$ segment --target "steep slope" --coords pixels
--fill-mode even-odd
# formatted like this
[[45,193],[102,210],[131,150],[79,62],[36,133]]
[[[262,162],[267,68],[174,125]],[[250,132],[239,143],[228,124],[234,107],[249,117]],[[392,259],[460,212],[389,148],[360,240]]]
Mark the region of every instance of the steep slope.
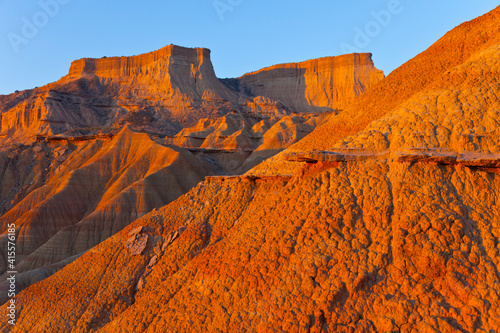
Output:
[[384,75],[382,71],[376,69],[371,58],[371,54],[365,53],[361,54],[353,54],[316,59],[298,63],[280,64],[247,74],[237,79],[223,81],[238,91],[243,92],[251,96],[264,96],[282,102],[290,108],[298,112],[318,112],[344,109],[353,102],[355,98],[383,79]]
[[[212,172],[210,168],[186,151],[164,147],[155,143],[145,134],[135,133],[125,128],[113,139],[105,143],[98,141],[91,144],[85,143],[75,147],[69,147],[64,161],[47,175],[48,180],[41,186],[30,193],[0,218],[0,227],[3,234],[9,224],[16,224],[17,240],[16,267],[18,272],[26,272],[57,263],[71,257],[82,253],[117,232],[137,218],[170,202],[189,190],[206,176]],[[7,256],[5,250],[0,250],[0,272],[5,273],[7,269]],[[7,234],[0,236],[0,242],[6,250]],[[1,300],[6,296],[3,292]]]
[[318,149],[328,149],[339,140],[363,129],[372,121],[380,118],[412,96],[423,90],[437,78],[452,69],[464,63],[475,53],[500,43],[500,8],[496,9],[474,20],[462,24],[448,33],[429,48],[391,73],[382,83],[376,86],[347,108],[338,118],[336,117],[317,130],[316,134],[298,144],[295,148]]
[[397,107],[385,116],[369,124],[366,129],[340,141],[335,146],[340,147],[381,150],[386,149],[393,151],[410,147],[433,150],[438,149],[457,152],[496,153],[500,152],[500,97],[497,93],[500,89],[500,45],[495,45],[473,55],[462,64],[447,71],[438,77],[425,89]]
[[[274,175],[266,176],[212,177],[172,203],[137,220],[133,224],[85,254],[51,277],[25,290],[17,296],[18,324],[13,328],[2,322],[2,332],[155,332],[159,331],[352,332],[496,332],[500,329],[500,215],[499,207],[500,166],[494,133],[498,128],[500,86],[498,82],[500,8],[451,32],[430,50],[447,40],[457,56],[451,59],[441,59],[434,54],[436,68],[429,65],[429,78],[424,71],[413,73],[418,79],[413,91],[386,110],[384,105],[373,111],[384,119],[372,123],[365,133],[354,135],[370,117],[362,113],[358,130],[351,124],[325,137],[326,143],[320,144],[325,131],[340,114],[295,145],[301,150],[286,150],[282,155],[301,167],[293,176]],[[456,157],[439,154],[444,150],[463,149],[474,155]],[[403,68],[417,64],[430,55],[425,52]],[[465,141],[452,139],[472,129]],[[447,127],[447,119],[458,122],[457,128]],[[347,135],[337,150],[327,151]],[[380,102],[393,91],[381,92]],[[448,132],[434,129],[439,122]],[[416,154],[404,154],[404,149],[417,150]],[[0,315],[7,316],[7,307],[2,306]],[[492,137],[475,137],[489,131]],[[464,33],[463,43],[458,41],[459,33]],[[428,129],[420,135],[413,131]]]
[[[18,295],[19,321],[13,330],[4,323],[3,331],[114,332],[200,331],[351,332],[425,331],[430,332],[456,331],[469,332],[499,330],[500,302],[499,244],[497,194],[500,184],[499,174],[464,168],[452,168],[424,163],[414,164],[371,160],[363,162],[342,163],[337,167],[288,179],[216,179],[206,182],[168,206],[146,216],[51,277]],[[147,238],[147,248],[139,256],[131,253],[127,244]],[[41,316],[49,310],[52,316]]]

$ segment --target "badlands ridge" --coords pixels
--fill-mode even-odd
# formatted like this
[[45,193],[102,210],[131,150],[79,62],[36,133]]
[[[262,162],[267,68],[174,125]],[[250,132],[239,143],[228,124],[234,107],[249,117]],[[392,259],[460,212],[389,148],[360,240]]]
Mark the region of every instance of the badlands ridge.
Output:
[[[142,59],[81,60],[73,65],[70,75],[44,88],[0,97],[5,148],[2,157],[2,226],[16,222],[23,261],[19,263],[24,290],[17,295],[18,321],[15,327],[0,323],[3,332],[500,332],[500,160],[500,8],[459,26],[384,79],[364,54],[273,67],[234,79],[216,80],[205,59],[206,51],[193,51],[182,61],[172,56],[151,55]],[[19,121],[30,110],[40,110],[32,119],[65,114],[84,115],[89,129],[59,123],[29,126]],[[363,84],[342,82],[347,75],[322,67],[327,63],[348,64],[341,70],[358,72]],[[56,108],[47,94],[56,86],[71,107]],[[161,68],[180,66],[186,76],[160,75]],[[89,103],[110,100],[105,109]],[[8,306],[2,305],[0,316],[6,316]],[[102,123],[92,126],[96,114]]]
[[[0,226],[4,232],[9,224],[16,224],[18,238],[16,255],[17,285],[19,291],[49,276],[140,217],[171,202],[195,186],[207,176],[241,174],[303,138],[330,114],[337,113],[342,103],[351,100],[382,79],[384,75],[374,67],[369,54],[333,57],[282,66],[302,68],[296,77],[275,71],[254,81],[255,86],[288,82],[309,93],[304,95],[292,94],[273,97],[238,91],[227,86],[228,80],[219,80],[215,75],[208,49],[192,49],[171,45],[157,51],[137,56],[77,60],[72,63],[68,75],[55,82],[39,88],[0,97],[0,185]],[[317,104],[306,85],[313,78],[316,86],[323,85],[322,91],[349,91],[342,100],[329,97]],[[0,258],[1,289],[8,290],[6,252]],[[0,239],[1,249],[6,248],[8,239],[6,233]],[[1,292],[0,302],[7,302],[7,292]],[[253,84],[245,83],[246,90],[250,90]]]

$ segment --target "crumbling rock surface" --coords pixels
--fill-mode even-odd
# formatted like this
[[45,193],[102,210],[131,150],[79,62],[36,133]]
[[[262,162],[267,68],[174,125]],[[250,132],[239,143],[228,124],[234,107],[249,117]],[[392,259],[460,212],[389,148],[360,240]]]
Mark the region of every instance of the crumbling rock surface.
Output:
[[[166,329],[179,332],[212,331],[331,332],[450,331],[487,332],[500,330],[500,244],[498,198],[500,175],[464,167],[459,168],[431,163],[412,164],[372,160],[344,162],[316,173],[275,181],[244,181],[238,178],[211,178],[171,204],[142,218],[51,277],[22,292],[16,299],[23,311],[13,332],[27,331],[46,332],[50,329],[63,332],[154,332]],[[135,226],[147,226],[153,230],[162,229],[165,236],[183,227],[184,231],[154,264],[136,292],[133,288],[154,255],[132,256],[123,244]],[[68,306],[62,307],[51,300],[63,298]],[[69,286],[85,286],[77,291]],[[52,316],[39,316],[49,310]]]
[[148,243],[149,238],[147,234],[143,234],[142,232],[144,231],[144,227],[139,227],[129,232],[129,236],[130,236],[127,240],[125,244],[125,247],[129,249],[131,255],[141,255],[146,248]]
[[305,162],[309,163],[328,162],[338,162],[361,161],[369,159],[384,160],[389,160],[405,163],[434,163],[446,165],[458,165],[466,167],[485,168],[500,168],[500,154],[490,154],[463,152],[462,153],[439,149],[408,149],[404,151],[396,151],[391,153],[389,150],[381,151],[374,151],[358,149],[339,149],[331,151],[324,151],[314,150],[309,152],[305,151],[287,151],[283,154],[283,158],[287,161],[294,162]]
[[[500,224],[498,152],[498,50],[500,43],[500,7],[483,16],[456,28],[424,52],[397,70],[340,113],[333,115],[310,134],[268,162],[241,176],[212,176],[173,202],[140,217],[48,278],[25,289],[16,298],[19,314],[16,327],[0,321],[1,332],[241,332],[499,332],[500,326]],[[144,232],[147,227],[148,243],[134,256],[126,245],[133,233],[133,244]],[[224,128],[197,129],[203,142],[213,133],[218,133],[210,142],[219,144]],[[107,179],[115,190],[127,188],[115,180],[133,178],[137,170]],[[241,127],[264,135],[265,128],[273,125],[264,123]],[[166,147],[154,149],[152,155],[158,158],[167,154]],[[0,306],[0,318],[8,313],[7,305]],[[116,165],[128,159],[111,158]],[[99,159],[82,166],[92,167]],[[127,166],[140,162],[133,160]]]
[[388,151],[378,151],[359,150],[353,149],[354,150],[343,149],[345,150],[325,151],[315,150],[307,152],[308,151],[296,151],[290,150],[285,152],[283,156],[286,161],[297,162],[307,162],[311,163],[322,162],[335,162],[358,161],[377,158],[388,157]]

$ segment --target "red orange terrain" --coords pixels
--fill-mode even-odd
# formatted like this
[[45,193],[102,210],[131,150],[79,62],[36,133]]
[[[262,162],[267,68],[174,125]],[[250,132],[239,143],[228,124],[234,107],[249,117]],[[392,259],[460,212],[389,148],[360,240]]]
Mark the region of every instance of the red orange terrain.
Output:
[[[461,25],[367,91],[343,110],[324,115],[288,114],[278,120],[252,118],[238,110],[217,119],[203,119],[162,140],[124,128],[111,139],[97,141],[74,154],[74,170],[21,197],[25,198],[1,217],[5,223],[15,219],[48,234],[51,219],[29,222],[32,215],[53,213],[49,201],[76,198],[76,204],[67,203],[67,211],[78,208],[83,219],[57,238],[72,244],[88,241],[93,228],[108,231],[114,215],[131,206],[135,215],[125,212],[133,221],[87,251],[65,252],[63,256],[79,255],[54,270],[54,274],[26,288],[17,297],[18,323],[13,327],[1,322],[1,332],[488,332],[500,332],[500,135],[500,7],[482,17]],[[191,180],[196,183],[200,165],[206,166],[206,179],[175,200],[159,196],[174,180],[165,180],[171,173],[192,171]],[[231,157],[221,157],[222,151],[237,148],[251,156],[260,151],[282,151],[241,176],[215,172],[214,164],[242,172],[257,160],[241,156],[241,165],[229,167]],[[57,264],[59,252],[48,242],[26,257],[26,265],[48,259]],[[223,82],[232,93],[239,94],[246,77]],[[287,94],[272,88],[264,98],[272,99]],[[266,82],[273,88],[283,73]],[[94,198],[92,214],[83,204]],[[8,308],[3,304],[0,313],[5,318]],[[297,103],[291,98],[282,110]],[[83,187],[71,184],[86,179]],[[26,245],[34,242],[26,232]],[[152,193],[144,199],[137,193]],[[68,152],[80,150],[76,144]],[[170,168],[178,162],[182,168]],[[207,152],[219,154],[202,157]]]
[[[8,225],[15,225],[17,238],[16,265],[18,291],[46,278],[64,267],[93,247],[119,231],[136,219],[171,202],[187,192],[207,176],[241,174],[306,136],[330,114],[336,113],[340,105],[337,100],[328,100],[321,104],[321,112],[316,112],[306,105],[297,108],[296,100],[306,100],[306,96],[283,96],[278,100],[264,96],[238,91],[215,76],[208,49],[192,49],[171,45],[157,51],[137,56],[78,60],[73,62],[67,75],[56,82],[34,89],[0,97],[0,227],[3,234],[0,238],[0,290],[7,291],[9,287],[7,263]],[[319,64],[313,61],[295,64],[302,69],[302,75],[312,72],[322,90],[339,89],[345,92],[344,102],[350,101],[384,77],[366,54],[324,58]],[[258,80],[257,85],[284,79],[274,73]],[[287,77],[290,85],[297,84],[301,77]],[[7,292],[1,292],[0,299],[2,304],[8,300]]]

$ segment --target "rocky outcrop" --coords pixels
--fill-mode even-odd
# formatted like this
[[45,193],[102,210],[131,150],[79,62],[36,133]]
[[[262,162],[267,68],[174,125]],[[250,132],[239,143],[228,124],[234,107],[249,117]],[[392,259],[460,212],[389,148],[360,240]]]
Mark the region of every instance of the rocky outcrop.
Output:
[[317,163],[318,162],[342,162],[361,161],[369,159],[386,159],[390,156],[388,151],[382,151],[352,150],[344,150],[326,151],[314,150],[312,151],[285,151],[283,156],[286,161],[297,162]]
[[383,72],[375,68],[370,54],[364,53],[362,54],[353,54],[316,59],[298,63],[282,64],[262,69],[252,73],[246,74],[239,78],[225,81],[227,85],[239,92],[245,93],[251,96],[264,96],[283,103],[296,112],[316,112],[336,110],[343,110],[357,97],[384,78]]
[[144,251],[146,248],[148,243],[149,237],[147,234],[143,234],[141,233],[145,230],[144,229],[143,227],[139,227],[129,232],[129,236],[130,236],[125,245],[125,247],[129,250],[131,255],[141,255]]
[[500,154],[489,154],[469,152],[455,152],[446,150],[432,149],[409,149],[402,151],[396,151],[392,152],[388,150],[382,151],[374,151],[358,149],[337,149],[339,150],[322,151],[318,150],[308,151],[285,151],[283,155],[284,161],[297,162],[315,163],[328,162],[359,162],[367,160],[390,161],[413,164],[414,163],[427,163],[450,166],[464,167],[485,170],[489,172],[498,172],[500,167]]
[[394,152],[392,158],[398,162],[413,163],[435,163],[445,165],[451,165],[483,169],[491,169],[500,168],[500,154],[489,154],[469,152],[455,152],[443,150],[435,150],[424,149],[420,150],[400,151]]
[[[394,71],[379,84],[355,101],[341,113],[328,119],[311,134],[290,148],[299,151],[343,149],[380,150],[398,151],[412,148],[437,149],[474,153],[494,154],[500,151],[500,132],[498,128],[500,116],[497,111],[500,95],[497,82],[500,78],[500,35],[498,28],[500,21],[500,13],[497,9],[470,22],[466,22],[448,33],[429,48]],[[285,160],[281,154],[250,171],[255,174],[295,173],[301,168],[301,163],[291,163]]]
[[[498,55],[490,56],[500,44],[500,34],[498,28],[500,20],[500,11],[496,9],[480,17],[462,24],[449,32],[426,50],[395,70],[382,82],[358,99],[337,117],[333,117],[323,126],[318,127],[315,134],[300,142],[295,148],[304,150],[319,149],[331,149],[340,141],[365,129],[371,123],[396,110],[398,114],[394,114],[394,118],[409,112],[400,123],[409,125],[405,130],[393,135],[394,140],[398,137],[410,139],[409,134],[428,136],[432,130],[426,129],[429,133],[422,132],[424,128],[410,128],[410,125],[423,125],[419,121],[421,111],[430,121],[435,111],[450,115],[445,124],[464,128],[463,135],[469,130],[474,137],[474,126],[469,126],[466,119],[470,114],[479,119],[481,110],[488,112],[491,105],[488,101],[492,98],[490,90],[495,94],[498,74]],[[383,144],[382,136],[387,137],[385,132],[367,132],[363,136],[377,136],[374,141]],[[490,123],[485,115],[483,127]],[[467,108],[462,115],[461,105]],[[425,146],[415,146],[416,142],[411,142],[414,147],[427,147]],[[446,119],[434,119],[437,123]],[[477,83],[482,88],[474,88]],[[460,120],[453,117],[458,115]],[[477,93],[479,98],[474,98]],[[469,108],[468,102],[472,102]]]

